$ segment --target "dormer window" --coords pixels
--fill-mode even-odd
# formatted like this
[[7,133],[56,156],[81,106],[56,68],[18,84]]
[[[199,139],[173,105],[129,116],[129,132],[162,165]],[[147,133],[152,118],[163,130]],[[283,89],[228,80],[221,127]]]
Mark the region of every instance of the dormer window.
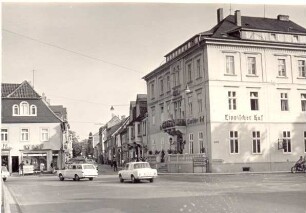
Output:
[[298,35],[293,35],[293,42],[297,43],[298,41],[299,43],[299,39]]
[[275,33],[271,33],[271,40],[273,41],[277,41],[277,35]]
[[19,106],[17,105],[13,105],[13,115],[19,115]]
[[35,105],[31,105],[31,109],[30,107],[31,111],[31,115],[37,115],[37,107]]
[[13,113],[13,116],[37,116],[37,107],[35,105],[31,105],[31,107],[28,102],[24,101],[22,102],[18,105],[17,104],[13,105],[12,109]]
[[20,115],[29,115],[29,104],[26,102],[21,102],[20,105]]

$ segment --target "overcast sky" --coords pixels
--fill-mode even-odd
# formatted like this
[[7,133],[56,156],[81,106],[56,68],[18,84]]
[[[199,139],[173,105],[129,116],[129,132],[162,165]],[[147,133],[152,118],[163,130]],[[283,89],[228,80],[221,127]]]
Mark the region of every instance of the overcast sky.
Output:
[[[111,117],[110,107],[114,105],[116,115],[128,115],[129,101],[135,101],[137,94],[146,93],[146,84],[142,77],[160,65],[165,60],[163,56],[195,34],[211,29],[217,23],[216,10],[220,7],[224,8],[224,17],[230,14],[230,4],[189,4],[99,3],[4,3],[2,9],[2,83],[20,83],[25,80],[33,82],[33,70],[35,70],[34,87],[39,94],[45,93],[52,105],[64,105],[68,111],[68,117],[71,128],[82,138],[88,137],[89,132],[96,133],[100,127],[99,123],[106,123]],[[306,5],[295,6],[265,5],[265,17],[276,18],[279,13],[289,15],[291,20],[306,28]],[[264,5],[243,5],[231,4],[232,12],[239,9],[242,15],[264,17]]]

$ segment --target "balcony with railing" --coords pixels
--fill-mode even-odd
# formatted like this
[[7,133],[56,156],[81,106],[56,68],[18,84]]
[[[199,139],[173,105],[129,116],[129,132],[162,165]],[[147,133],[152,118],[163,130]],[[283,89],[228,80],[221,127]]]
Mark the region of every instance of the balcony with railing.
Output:
[[163,122],[160,128],[162,130],[165,132],[166,132],[171,135],[175,135],[184,133],[186,129],[186,120],[184,119],[171,119],[173,120],[168,120]]

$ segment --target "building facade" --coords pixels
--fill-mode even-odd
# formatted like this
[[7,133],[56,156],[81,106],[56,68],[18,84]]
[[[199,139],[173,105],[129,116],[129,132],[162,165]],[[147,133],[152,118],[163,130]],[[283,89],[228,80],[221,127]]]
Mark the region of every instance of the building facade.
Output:
[[127,147],[129,154],[128,152],[128,157],[127,161],[138,160],[138,161],[145,156],[146,151],[146,124],[147,102],[147,95],[145,94],[138,94],[136,98],[136,101],[131,101],[130,104],[129,123],[127,129],[128,127],[128,140]]
[[217,13],[217,25],[210,30],[196,35],[166,55],[166,63],[154,70],[144,77],[147,83],[148,98],[149,140],[149,149],[156,150],[169,149],[168,153],[194,154],[205,153],[209,159],[209,172],[232,172],[248,170],[253,171],[268,171],[289,170],[292,165],[299,157],[306,155],[306,29],[289,20],[288,16],[280,15],[276,18],[267,18],[242,16],[239,10],[223,19],[223,12],[220,8]]
[[39,165],[44,164],[44,170],[51,170],[50,166],[52,162],[55,168],[62,168],[65,162],[65,152],[70,150],[64,148],[65,142],[67,142],[64,138],[65,132],[68,132],[68,123],[58,117],[40,95],[38,95],[28,82],[26,81],[20,84],[10,84],[2,83],[2,111],[1,142],[2,147],[1,154],[2,165],[7,166],[10,172],[19,172],[19,165],[22,161],[27,165],[33,165],[35,170],[40,170]]

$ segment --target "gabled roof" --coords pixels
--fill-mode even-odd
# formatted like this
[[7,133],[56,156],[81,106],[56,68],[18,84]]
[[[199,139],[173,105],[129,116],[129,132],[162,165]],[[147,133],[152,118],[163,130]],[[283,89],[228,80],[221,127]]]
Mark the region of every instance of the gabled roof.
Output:
[[2,98],[16,98],[20,99],[24,98],[29,99],[39,99],[40,97],[32,87],[27,81],[25,81],[20,84],[14,84],[2,83]]

